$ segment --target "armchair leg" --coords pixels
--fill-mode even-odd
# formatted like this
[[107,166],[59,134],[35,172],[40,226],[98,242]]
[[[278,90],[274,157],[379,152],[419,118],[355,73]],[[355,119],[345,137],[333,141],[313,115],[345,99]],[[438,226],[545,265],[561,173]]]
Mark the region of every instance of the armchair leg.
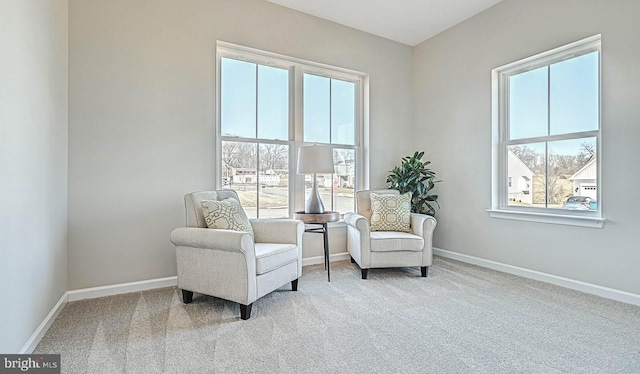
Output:
[[252,308],[252,304],[246,305],[240,304],[241,318],[242,320],[246,320],[250,318]]
[[428,271],[428,266],[423,266],[422,268],[421,266],[421,271],[422,277],[427,277]]
[[192,302],[193,294],[193,292],[192,291],[188,291],[183,289],[182,292],[183,299],[183,303],[188,304]]
[[352,256],[350,256],[350,261],[351,263],[355,263],[356,262]]
[[362,280],[363,279],[367,279],[369,269],[361,269]]
[[296,279],[292,281],[291,282],[292,291],[297,291],[298,285],[298,279]]

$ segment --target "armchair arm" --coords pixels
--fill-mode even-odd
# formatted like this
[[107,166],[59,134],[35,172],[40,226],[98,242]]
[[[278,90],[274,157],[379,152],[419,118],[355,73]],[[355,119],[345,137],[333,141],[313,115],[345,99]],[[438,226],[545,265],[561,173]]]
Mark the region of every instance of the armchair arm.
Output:
[[171,236],[171,241],[174,245],[184,247],[203,248],[207,249],[246,253],[253,250],[254,246],[252,236],[248,233],[239,231],[201,228],[187,227],[180,227],[172,231]]
[[434,230],[437,224],[436,218],[428,215],[415,213],[411,213],[410,220],[411,229],[413,234],[423,237],[426,241],[427,237],[430,239]]
[[293,219],[251,219],[250,222],[254,231],[255,243],[280,243],[293,244],[298,247],[298,277],[302,276],[302,240],[305,229],[305,225],[302,221]]
[[344,215],[344,221],[346,225],[350,226],[364,234],[368,236],[370,232],[370,224],[368,220],[364,216],[354,213],[349,212]]
[[347,226],[347,249],[350,255],[357,263],[361,268],[365,269],[369,268],[371,263],[370,240],[370,225],[369,220],[365,217],[356,213],[346,213],[344,217],[344,221]]
[[432,262],[433,251],[432,246],[433,236],[433,232],[437,224],[437,222],[435,218],[431,216],[422,214],[412,213],[410,218],[412,233],[421,237],[424,239],[424,247],[422,253],[422,266],[430,266]]
[[302,237],[305,228],[303,222],[295,219],[251,219],[250,222],[253,228],[256,243],[283,243],[301,245],[302,243]]
[[187,227],[180,227],[171,232],[171,241],[176,247],[176,253],[178,285],[180,289],[214,296],[246,305],[250,304],[257,299],[255,248],[253,239],[249,233],[229,230]]

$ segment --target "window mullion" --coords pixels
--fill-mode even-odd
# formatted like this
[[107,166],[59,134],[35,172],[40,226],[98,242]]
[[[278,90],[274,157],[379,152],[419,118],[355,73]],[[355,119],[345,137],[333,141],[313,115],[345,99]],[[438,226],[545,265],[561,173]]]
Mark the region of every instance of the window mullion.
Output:
[[547,136],[551,136],[551,73],[550,66],[547,66],[547,120]]
[[[332,97],[333,79],[329,79],[329,144],[333,144],[333,115],[332,117],[333,104]],[[330,193],[331,199],[331,211],[335,210],[334,201],[334,191],[333,187],[335,182],[334,179],[335,169],[331,176]]]
[[[546,68],[547,68],[547,137],[551,136],[551,72],[549,64]],[[549,157],[548,146],[549,142],[545,140],[545,172],[546,176],[545,179],[546,183],[545,200],[545,208],[549,208],[549,189],[550,185],[549,180]]]
[[[260,218],[260,153],[260,142],[256,141],[256,206],[256,218]],[[255,135],[257,141],[259,134],[258,130],[259,122],[258,124],[259,112],[259,66],[260,65],[256,64],[256,68],[255,75],[256,78],[255,83],[255,90],[256,94],[255,99],[255,106],[256,110],[255,117]]]
[[549,161],[548,146],[548,142],[545,142],[545,208],[548,208],[549,200]]
[[503,128],[503,134],[501,138],[502,141],[508,141],[511,139],[510,134],[510,116],[509,118],[510,112],[509,108],[510,106],[510,94],[509,83],[510,77],[502,74],[502,88],[504,96],[504,100],[500,103],[503,105],[503,112],[501,113],[503,116],[502,120],[503,120],[505,125]]
[[293,137],[294,141],[293,146],[293,150],[291,153],[291,158],[290,175],[294,176],[290,178],[291,185],[290,190],[293,195],[293,201],[292,208],[294,212],[303,209],[305,198],[304,194],[305,182],[304,175],[297,175],[297,169],[298,149],[302,142],[303,138],[303,72],[301,66],[297,64],[294,67],[292,75],[293,78],[291,84],[293,104],[292,108],[293,112]]
[[590,131],[586,131],[573,133],[560,134],[528,138],[526,138],[511,140],[505,142],[506,146],[515,145],[519,145],[523,144],[536,143],[548,141],[554,141],[576,139],[592,137],[596,137],[600,134],[598,130],[594,130]]
[[[503,105],[500,114],[502,117],[501,122],[505,125],[500,128],[504,131],[500,139],[501,141],[506,142],[510,141],[510,91],[509,87],[510,75],[502,74],[501,87],[503,94],[503,100],[499,103]],[[508,150],[507,152],[508,143],[499,148],[499,155],[502,166],[499,171],[500,181],[502,181],[508,178]],[[500,186],[499,197],[501,206],[508,206],[508,195],[509,189],[503,186],[502,182],[500,182]]]
[[510,134],[509,101],[510,103],[509,84],[510,75],[502,73],[497,75],[498,85],[497,89],[499,98],[498,103],[497,114],[499,123],[497,140],[499,145],[497,154],[498,160],[498,175],[499,185],[497,193],[498,207],[503,207],[508,205],[508,192],[509,186],[505,187],[503,181],[508,179],[508,171],[507,148],[509,144]]

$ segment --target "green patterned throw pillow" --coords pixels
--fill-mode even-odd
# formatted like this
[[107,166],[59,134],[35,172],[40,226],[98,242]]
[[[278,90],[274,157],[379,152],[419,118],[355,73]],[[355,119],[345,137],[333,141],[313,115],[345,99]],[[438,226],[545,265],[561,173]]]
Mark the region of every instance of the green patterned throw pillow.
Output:
[[212,229],[226,229],[238,231],[244,231],[249,233],[253,237],[254,233],[251,225],[247,217],[238,200],[234,198],[228,198],[221,200],[204,200],[200,203],[203,209],[203,214],[208,227]]
[[401,195],[393,194],[384,194],[370,193],[372,213],[371,220],[371,231],[389,231],[410,232],[410,220],[411,198],[411,193],[406,193]]

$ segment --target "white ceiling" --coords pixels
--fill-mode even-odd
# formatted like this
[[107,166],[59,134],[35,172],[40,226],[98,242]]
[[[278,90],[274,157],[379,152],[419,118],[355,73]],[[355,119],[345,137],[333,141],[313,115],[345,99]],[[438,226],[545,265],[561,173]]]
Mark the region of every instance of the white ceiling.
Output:
[[305,13],[412,46],[414,46],[435,35],[498,3],[503,0],[266,0],[271,2]]

